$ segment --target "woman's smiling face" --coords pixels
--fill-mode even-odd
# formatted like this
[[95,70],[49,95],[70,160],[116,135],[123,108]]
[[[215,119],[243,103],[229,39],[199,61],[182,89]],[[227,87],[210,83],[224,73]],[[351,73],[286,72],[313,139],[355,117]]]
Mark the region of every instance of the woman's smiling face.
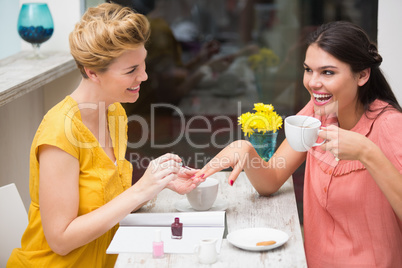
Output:
[[327,115],[335,113],[339,116],[340,111],[344,114],[351,112],[355,113],[360,104],[358,101],[358,89],[362,84],[361,75],[360,73],[356,74],[351,71],[350,65],[339,60],[319,47],[314,43],[307,48],[304,65],[305,71],[303,81],[305,87],[309,92],[314,103],[315,110],[320,112],[321,115],[325,114]]
[[148,77],[145,70],[145,61],[147,54],[147,52],[143,45],[138,47],[140,48],[125,51],[120,57],[116,58],[114,62],[109,66],[108,70],[102,73],[98,73],[98,77],[102,88],[102,94],[104,94],[104,99],[108,102],[128,102],[133,103],[138,99],[140,90],[140,84],[144,81],[146,81]]

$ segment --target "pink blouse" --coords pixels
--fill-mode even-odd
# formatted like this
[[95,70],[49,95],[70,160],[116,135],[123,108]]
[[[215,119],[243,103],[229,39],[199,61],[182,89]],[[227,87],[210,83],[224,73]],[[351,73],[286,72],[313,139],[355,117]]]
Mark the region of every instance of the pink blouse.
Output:
[[[334,156],[329,152],[322,151],[318,146],[309,150],[307,155],[304,188],[304,215],[305,249],[309,268],[322,267],[402,267],[402,221],[398,219],[386,198],[362,163],[358,161],[349,161],[345,160],[335,161]],[[382,151],[398,170],[402,173],[402,114],[392,109],[384,101],[376,100],[370,106],[370,111],[364,114],[352,130],[367,137],[380,147]],[[315,116],[312,102],[310,101],[299,114]],[[320,118],[324,125],[336,123],[333,116],[328,118]]]

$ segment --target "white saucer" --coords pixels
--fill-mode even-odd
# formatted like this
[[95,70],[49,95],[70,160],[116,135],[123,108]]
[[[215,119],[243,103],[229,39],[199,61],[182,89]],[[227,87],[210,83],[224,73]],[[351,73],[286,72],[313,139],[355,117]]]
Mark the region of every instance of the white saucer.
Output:
[[[245,229],[242,229],[232,232],[227,235],[227,240],[233,245],[237,247],[245,250],[254,251],[264,251],[273,249],[281,246],[288,241],[289,235],[283,231],[271,228],[249,228]],[[275,244],[266,246],[257,246],[256,243],[264,241],[269,241],[272,240],[276,242]]]
[[[175,207],[178,211],[185,212],[192,212],[199,211],[193,209],[187,199],[184,199],[180,200],[175,203]],[[217,199],[211,208],[208,210],[206,211],[222,211],[227,209],[228,205],[227,201],[219,199]]]

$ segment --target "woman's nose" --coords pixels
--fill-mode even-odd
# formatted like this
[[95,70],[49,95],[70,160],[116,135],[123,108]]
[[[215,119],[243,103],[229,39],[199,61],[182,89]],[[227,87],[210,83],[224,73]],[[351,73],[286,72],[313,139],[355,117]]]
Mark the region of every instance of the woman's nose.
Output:
[[139,76],[137,76],[137,79],[142,82],[147,80],[148,79],[148,75],[145,70],[145,67]]
[[322,83],[318,77],[314,75],[313,75],[310,80],[309,83],[310,88],[318,88],[322,87]]

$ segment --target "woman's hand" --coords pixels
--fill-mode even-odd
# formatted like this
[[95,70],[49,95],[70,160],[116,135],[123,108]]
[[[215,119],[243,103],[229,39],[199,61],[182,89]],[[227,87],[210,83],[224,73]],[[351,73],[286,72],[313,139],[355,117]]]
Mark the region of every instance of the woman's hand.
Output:
[[181,162],[182,161],[180,157],[170,153],[168,153],[151,161],[143,176],[141,178],[134,186],[142,193],[145,194],[144,201],[147,201],[152,199],[172,181],[176,179],[179,172],[180,172]]
[[322,150],[329,151],[333,154],[335,158],[346,160],[360,160],[364,151],[364,148],[368,147],[368,142],[372,142],[368,138],[360,134],[355,132],[342,129],[334,125],[329,125],[331,126],[321,128],[323,131],[319,133],[319,136],[324,139],[327,139],[327,142],[320,146]]
[[[199,171],[197,173],[194,178],[206,178],[217,172],[227,168],[232,167],[233,169],[228,179],[229,184],[232,185],[244,167],[250,157],[250,153],[254,150],[250,150],[253,148],[251,144],[244,140],[238,140],[233,142],[222,150]],[[259,157],[255,152],[255,156]]]
[[206,179],[202,178],[195,178],[195,174],[200,170],[196,169],[190,169],[182,167],[177,175],[176,179],[172,180],[168,183],[166,188],[167,188],[180,194],[185,194],[191,191],[195,188],[202,182]]

